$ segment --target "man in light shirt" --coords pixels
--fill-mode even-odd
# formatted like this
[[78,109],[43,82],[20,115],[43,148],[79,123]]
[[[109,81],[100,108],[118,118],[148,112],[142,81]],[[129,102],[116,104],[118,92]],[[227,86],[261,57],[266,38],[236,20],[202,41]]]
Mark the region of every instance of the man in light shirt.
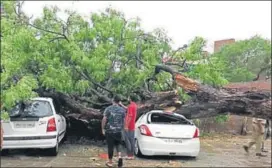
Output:
[[262,147],[261,148],[262,152],[267,152],[269,151],[265,150],[264,145],[264,141],[270,138],[271,136],[271,120],[266,120],[265,128],[264,139],[262,143]]
[[248,145],[249,146],[243,146],[246,152],[248,153],[249,150],[255,143],[256,147],[256,156],[263,157],[267,156],[263,154],[262,155],[261,146],[263,141],[265,130],[265,128],[266,120],[259,118],[253,118],[252,121],[253,132],[252,133],[252,138]]

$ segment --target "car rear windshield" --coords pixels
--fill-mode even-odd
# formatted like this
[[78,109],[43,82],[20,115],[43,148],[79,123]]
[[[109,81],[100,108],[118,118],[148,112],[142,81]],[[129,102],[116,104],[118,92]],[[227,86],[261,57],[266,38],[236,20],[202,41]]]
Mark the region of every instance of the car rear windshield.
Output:
[[179,124],[188,125],[192,125],[192,123],[184,118],[183,118],[180,116],[174,115],[174,114],[158,113],[152,113],[151,116],[151,123],[155,123],[168,124]]
[[15,106],[10,112],[10,117],[43,117],[50,116],[54,113],[53,112],[51,108],[50,103],[47,101],[27,101],[29,102],[20,103]]

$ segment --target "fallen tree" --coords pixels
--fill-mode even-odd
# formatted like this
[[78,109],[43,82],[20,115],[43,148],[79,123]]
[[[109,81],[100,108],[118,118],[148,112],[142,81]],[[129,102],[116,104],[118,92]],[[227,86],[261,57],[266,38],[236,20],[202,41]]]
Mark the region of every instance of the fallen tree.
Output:
[[[224,76],[234,76],[238,72],[247,77],[251,77],[246,70],[240,67],[226,68],[225,61],[219,56],[211,56],[209,60],[202,54],[205,41],[202,37],[197,37],[188,44],[176,50],[171,49],[170,39],[163,30],[158,29],[152,32],[145,32],[141,27],[138,19],[126,19],[122,13],[110,8],[101,13],[93,13],[90,18],[91,24],[75,12],[65,11],[68,16],[66,22],[57,16],[60,9],[45,7],[43,11],[43,16],[37,18],[33,21],[22,12],[21,2],[6,1],[4,5],[6,10],[5,16],[1,18],[1,51],[6,51],[1,54],[1,100],[7,109],[12,107],[17,100],[23,101],[35,96],[52,97],[57,105],[57,111],[66,117],[71,133],[99,138],[100,132],[100,122],[105,108],[111,104],[111,98],[116,94],[122,95],[125,104],[127,96],[133,93],[140,97],[138,113],[138,118],[141,114],[154,109],[164,109],[168,107],[175,107],[175,112],[192,119],[210,117],[230,113],[240,115],[267,118],[271,118],[271,100],[270,91],[241,91],[233,92],[233,89],[221,87],[227,81]],[[248,40],[252,43],[250,50],[245,49],[245,55],[256,54],[257,59],[269,63],[271,53],[266,49],[271,47],[271,42],[267,43],[265,39],[255,38]],[[171,55],[167,62],[163,61],[165,54]],[[205,60],[209,63],[192,64],[200,60]],[[189,100],[185,99],[180,95],[190,95]],[[233,63],[228,60],[229,66]],[[249,61],[255,63],[256,59]],[[263,45],[255,45],[259,42]],[[260,73],[265,70],[260,69]],[[236,49],[241,47],[232,47]],[[192,73],[186,76],[188,72]]]
[[[244,116],[264,118],[267,119],[272,119],[271,110],[271,92],[259,90],[253,91],[242,91],[221,87],[223,88],[216,88],[201,84],[177,72],[167,65],[158,65],[152,78],[155,79],[157,74],[161,71],[165,71],[171,73],[176,82],[177,85],[185,90],[192,98],[186,102],[181,102],[177,91],[176,90],[164,92],[151,93],[148,95],[149,99],[143,102],[139,102],[138,117],[147,112],[153,110],[163,110],[168,107],[172,106],[176,108],[175,113],[181,114],[190,119],[211,117],[219,115],[231,113],[231,114]],[[77,102],[76,99],[80,99],[76,96],[70,96],[59,92],[51,91],[47,92],[40,92],[40,96],[51,97],[59,103],[62,107],[62,113],[67,117],[70,127],[72,128],[73,134],[79,133],[81,135],[90,136],[96,138],[100,136],[100,124],[103,114],[103,109],[110,104],[101,105],[100,109],[88,108]],[[81,132],[77,132],[80,128]]]

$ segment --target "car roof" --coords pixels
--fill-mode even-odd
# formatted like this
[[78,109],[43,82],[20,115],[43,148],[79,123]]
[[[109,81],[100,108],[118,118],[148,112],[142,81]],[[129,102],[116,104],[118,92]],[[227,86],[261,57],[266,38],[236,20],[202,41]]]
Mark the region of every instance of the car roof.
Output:
[[163,111],[161,110],[152,110],[147,113],[163,113]]
[[52,98],[46,97],[37,97],[35,98],[30,99],[32,100],[45,101],[52,101]]
[[182,115],[177,113],[172,112],[174,113],[163,112],[165,111],[159,110],[152,110],[147,113],[145,114],[156,113],[163,113],[176,115],[186,118]]

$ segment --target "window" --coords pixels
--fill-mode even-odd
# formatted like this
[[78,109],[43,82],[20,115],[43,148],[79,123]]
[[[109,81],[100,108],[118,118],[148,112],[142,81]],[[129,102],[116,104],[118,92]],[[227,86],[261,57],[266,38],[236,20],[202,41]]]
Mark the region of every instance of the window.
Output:
[[10,111],[10,117],[43,117],[50,116],[54,113],[53,112],[51,108],[50,103],[46,101],[28,101],[30,102],[26,102],[18,104]]
[[191,125],[192,123],[184,118],[173,114],[161,113],[152,113],[150,119],[151,119],[151,123],[155,123],[168,124],[178,124]]

